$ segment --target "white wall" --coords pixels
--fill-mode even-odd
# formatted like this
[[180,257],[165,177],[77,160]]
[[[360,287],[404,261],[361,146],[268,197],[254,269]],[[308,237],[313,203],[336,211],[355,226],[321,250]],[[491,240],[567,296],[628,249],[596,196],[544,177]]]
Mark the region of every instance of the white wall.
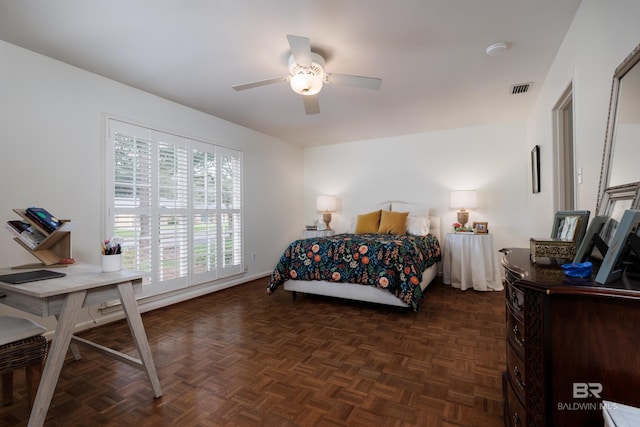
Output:
[[363,141],[305,149],[304,158],[305,187],[304,220],[307,225],[320,216],[315,210],[315,196],[323,194],[335,194],[340,200],[339,210],[333,216],[332,227],[339,232],[347,231],[352,217],[361,209],[383,201],[397,200],[429,206],[441,216],[443,231],[449,230],[456,219],[456,211],[448,208],[450,190],[474,189],[478,191],[478,208],[471,211],[469,221],[487,221],[497,247],[527,246],[529,237],[527,195],[530,191],[528,177],[529,154],[523,155],[526,138],[524,124],[467,128]]
[[[0,168],[0,220],[18,219],[11,208],[43,207],[61,218],[67,218],[79,223],[72,234],[73,256],[84,263],[98,263],[103,220],[103,117],[105,113],[164,130],[242,150],[244,154],[245,230],[245,255],[248,271],[242,278],[250,278],[270,273],[285,246],[297,236],[302,226],[302,210],[303,188],[299,178],[302,174],[303,149],[99,76],[0,41]],[[9,231],[0,232],[0,266],[13,266],[38,261],[12,241]],[[209,288],[225,286],[224,281]],[[0,304],[0,313],[8,310]]]
[[638,22],[640,15],[640,3],[636,0],[583,0],[545,81],[527,126],[527,151],[537,144],[541,146],[541,192],[530,196],[531,215],[530,219],[532,235],[545,235],[551,228],[554,210],[554,177],[552,173],[553,153],[553,134],[551,118],[551,110],[572,80],[574,90],[574,133],[576,152],[576,167],[582,167],[584,182],[577,187],[578,209],[589,209],[595,216],[595,210],[613,74],[616,68],[640,42],[640,26]]

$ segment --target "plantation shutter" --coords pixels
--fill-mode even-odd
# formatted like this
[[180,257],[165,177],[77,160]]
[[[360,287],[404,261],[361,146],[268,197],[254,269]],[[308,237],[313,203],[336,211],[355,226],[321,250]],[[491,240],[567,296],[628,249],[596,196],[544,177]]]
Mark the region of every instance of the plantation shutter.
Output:
[[218,225],[217,212],[218,194],[217,190],[219,181],[218,172],[219,168],[217,163],[218,159],[213,146],[201,143],[192,142],[192,172],[193,176],[192,189],[192,214],[193,246],[192,252],[193,260],[192,268],[194,283],[200,283],[216,279],[218,274]]
[[156,240],[158,243],[157,280],[165,290],[169,290],[186,286],[189,272],[189,228],[188,211],[189,189],[189,170],[187,140],[176,136],[153,131],[152,137],[157,147],[157,189],[158,195],[157,214],[153,216],[157,222],[156,227],[158,235]]
[[150,132],[146,129],[115,121],[110,128],[110,135],[109,142],[112,144],[107,151],[107,156],[111,161],[107,164],[113,168],[113,185],[107,189],[107,198],[111,205],[110,213],[112,226],[110,231],[105,237],[117,236],[122,243],[122,260],[123,268],[133,269],[146,273],[142,284],[150,283],[151,277],[153,253],[152,234],[152,207],[154,203],[153,192],[151,184],[152,176],[152,148]]
[[139,270],[145,273],[142,296],[149,296],[225,277],[243,272],[242,175],[242,157],[241,152],[108,118],[108,140],[106,146],[106,187],[107,221],[105,225],[105,238],[116,236],[123,246],[123,268]]
[[220,255],[222,259],[222,266],[221,273],[225,275],[237,274],[243,271],[242,258],[242,244],[243,240],[242,231],[242,161],[240,152],[226,149],[219,147],[220,159],[220,205],[221,242]]

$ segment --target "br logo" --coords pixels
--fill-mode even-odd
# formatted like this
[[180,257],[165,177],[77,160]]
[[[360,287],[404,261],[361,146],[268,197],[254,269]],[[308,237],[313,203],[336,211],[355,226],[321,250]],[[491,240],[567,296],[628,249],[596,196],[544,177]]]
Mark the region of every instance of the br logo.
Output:
[[603,389],[602,383],[573,383],[573,398],[588,398],[592,397],[597,398],[601,398],[600,394]]

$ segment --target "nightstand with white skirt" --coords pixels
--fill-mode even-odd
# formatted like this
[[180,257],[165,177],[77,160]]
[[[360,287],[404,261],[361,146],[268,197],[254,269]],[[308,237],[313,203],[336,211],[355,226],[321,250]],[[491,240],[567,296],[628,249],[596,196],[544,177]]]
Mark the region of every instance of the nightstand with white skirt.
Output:
[[462,290],[471,289],[482,291],[504,290],[500,270],[498,253],[494,248],[493,234],[457,233],[447,233],[443,255],[443,283]]

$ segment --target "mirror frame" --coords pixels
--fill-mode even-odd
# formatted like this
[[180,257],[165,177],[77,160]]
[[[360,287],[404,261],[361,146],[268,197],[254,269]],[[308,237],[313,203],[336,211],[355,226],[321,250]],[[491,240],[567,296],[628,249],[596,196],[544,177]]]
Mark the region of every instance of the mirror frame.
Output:
[[597,199],[596,212],[601,215],[603,200],[606,191],[609,187],[610,174],[610,170],[613,152],[613,143],[614,129],[616,122],[616,116],[620,85],[620,81],[627,72],[637,64],[640,63],[640,43],[624,60],[616,69],[613,78],[608,116],[607,123],[601,169]]

